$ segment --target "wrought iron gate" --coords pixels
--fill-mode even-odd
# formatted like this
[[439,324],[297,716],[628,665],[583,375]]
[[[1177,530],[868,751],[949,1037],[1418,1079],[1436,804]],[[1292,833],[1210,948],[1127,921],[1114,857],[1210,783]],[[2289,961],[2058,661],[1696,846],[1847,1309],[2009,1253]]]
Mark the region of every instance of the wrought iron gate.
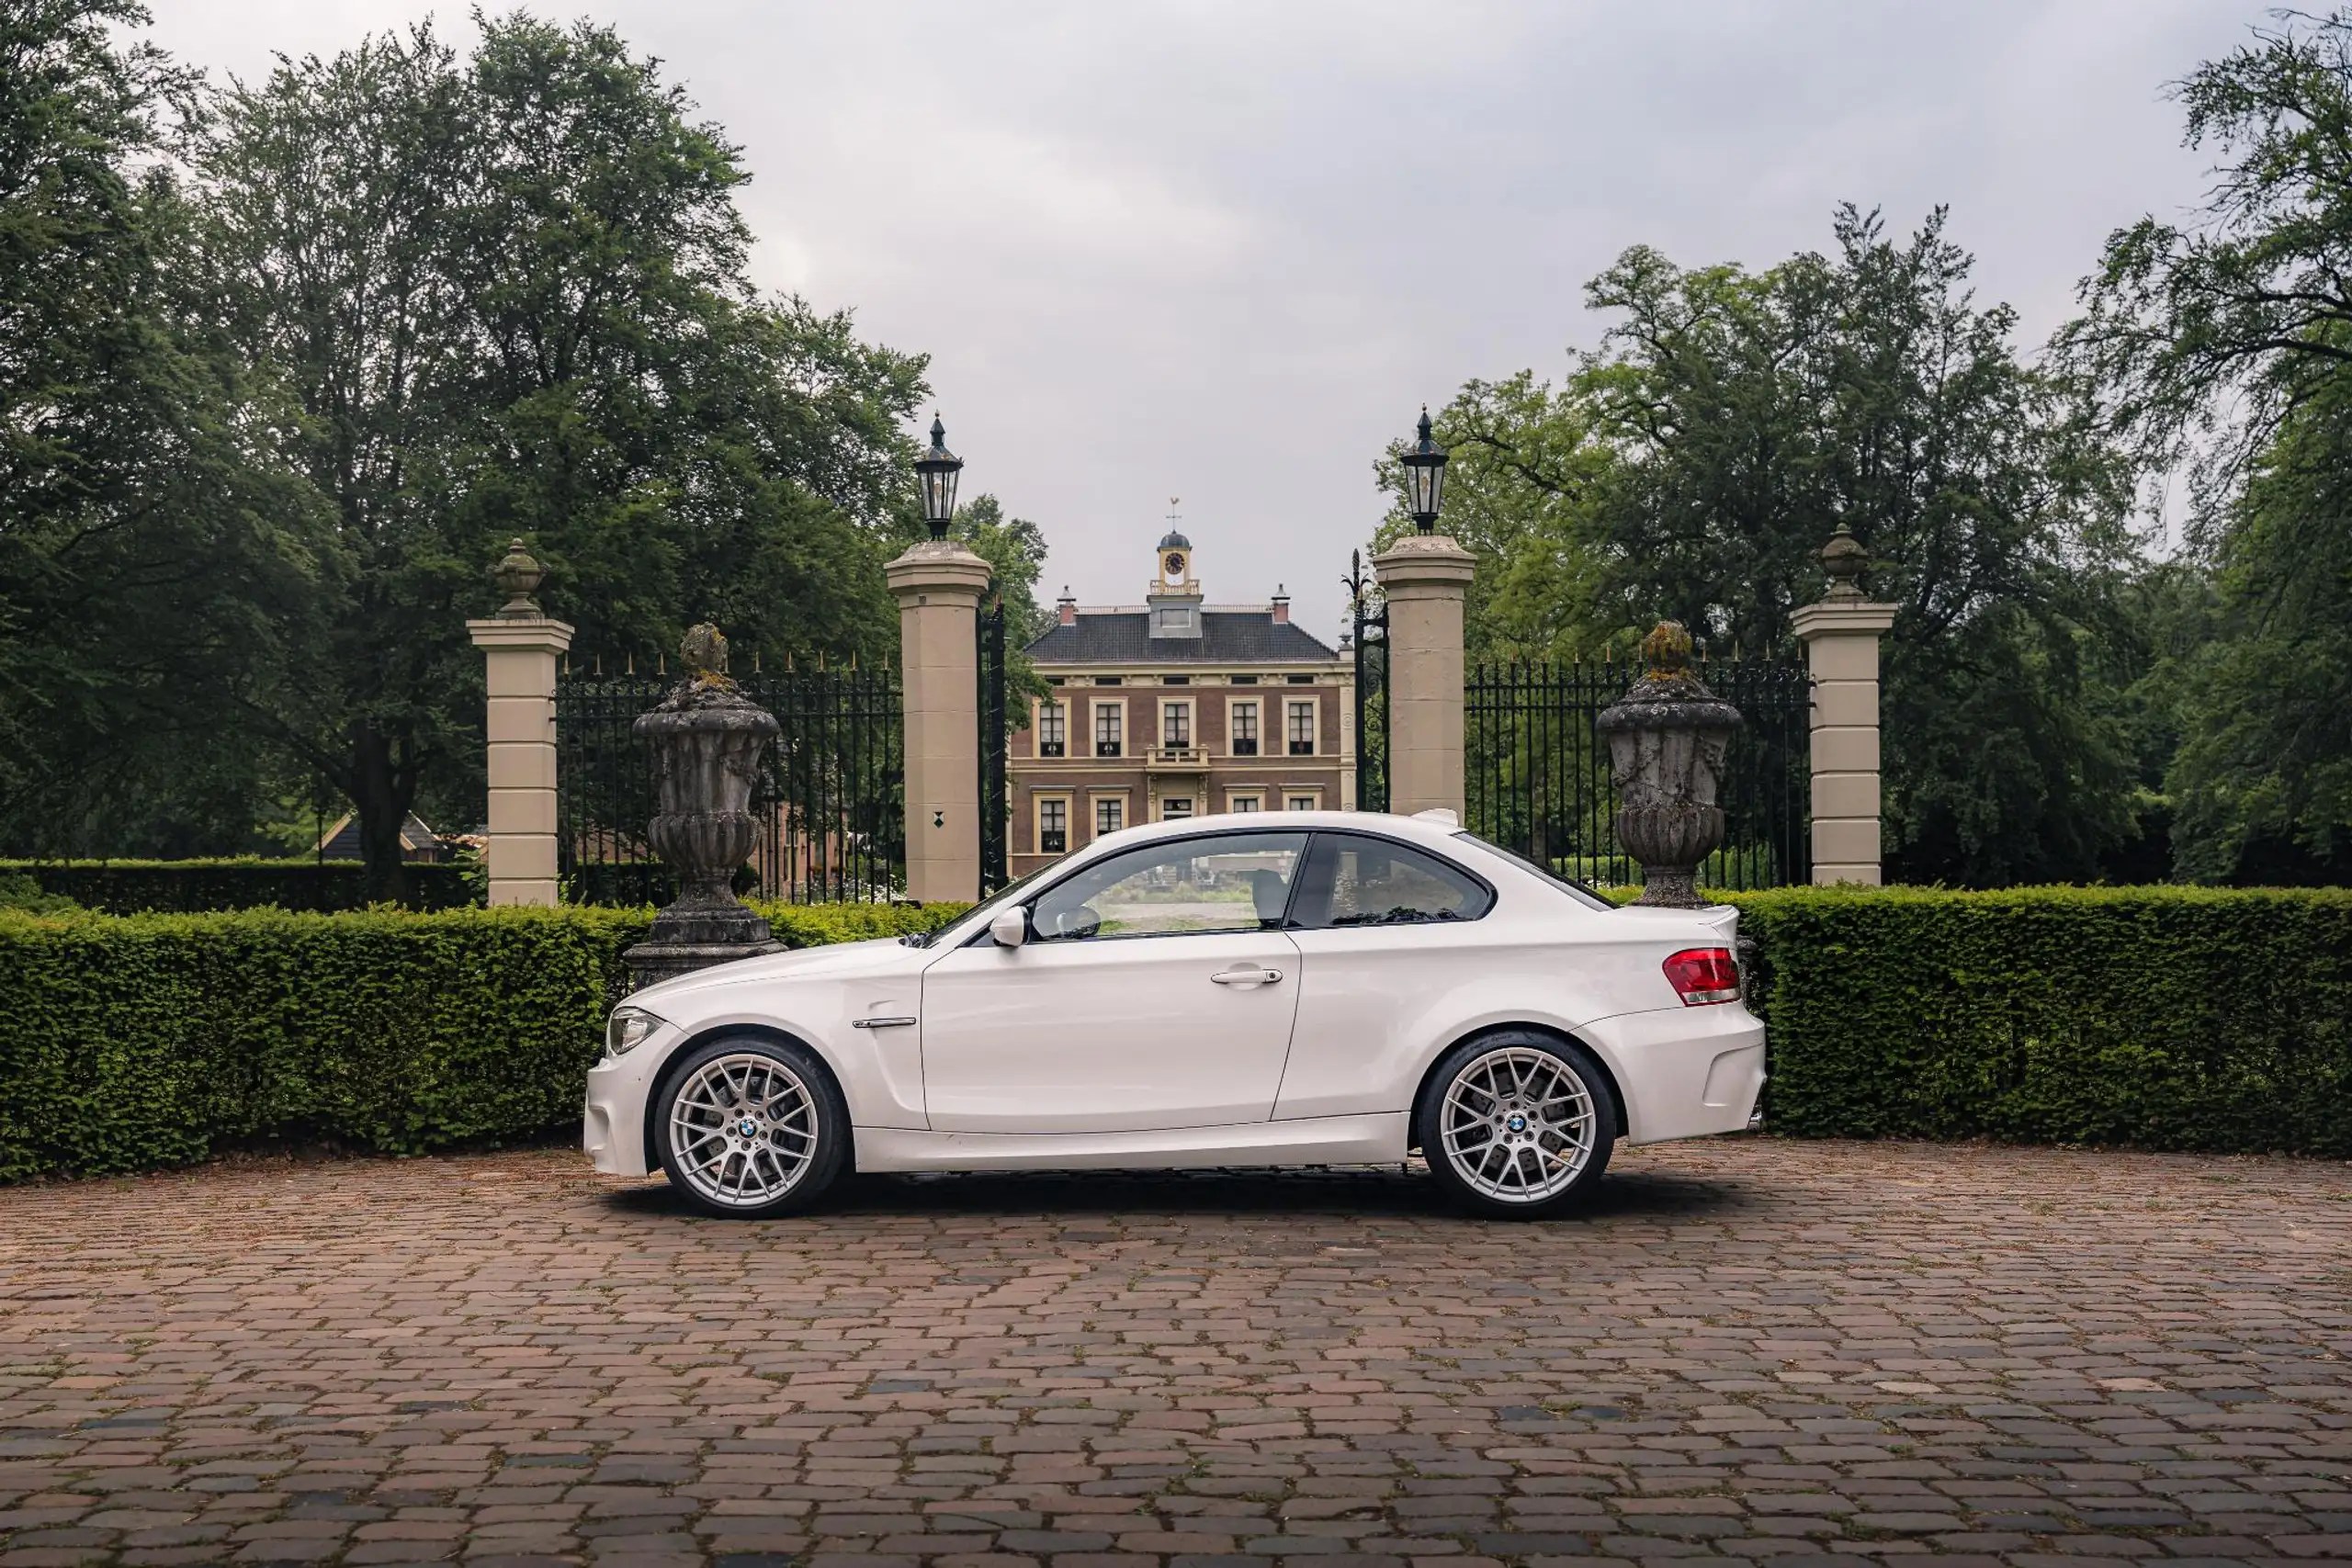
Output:
[[1343,581],[1351,592],[1354,667],[1356,809],[1384,813],[1389,807],[1388,747],[1388,612],[1385,602],[1376,598],[1376,587],[1365,578],[1360,551],[1351,552],[1351,572]]
[[[1606,746],[1594,728],[1600,713],[1622,696],[1639,671],[1617,663],[1524,660],[1474,665],[1465,671],[1465,827],[1486,839],[1566,874],[1600,884],[1627,885],[1638,880],[1638,870],[1616,840],[1613,825],[1618,801]],[[1810,879],[1808,818],[1811,681],[1803,664],[1785,660],[1738,660],[1702,665],[1701,675],[1716,694],[1739,708],[1744,721],[1729,746],[1720,800],[1727,819],[1725,841],[1700,870],[1702,885],[1734,889],[1803,884]]]
[[[745,895],[797,903],[882,901],[904,886],[903,695],[898,674],[890,669],[826,668],[754,671],[738,679],[745,695],[777,716],[782,734],[763,750],[752,807],[760,819],[759,848],[737,885]],[[671,682],[661,674],[605,674],[600,661],[567,664],[557,684],[559,868],[569,901],[592,903],[657,904],[675,896],[675,879],[644,837],[657,805],[650,749],[630,733],[634,719],[665,696]]]
[[1005,635],[1006,612],[1002,598],[991,594],[992,601],[977,615],[980,874],[978,897],[986,897],[1009,882],[1010,803],[1007,767],[1009,739]]

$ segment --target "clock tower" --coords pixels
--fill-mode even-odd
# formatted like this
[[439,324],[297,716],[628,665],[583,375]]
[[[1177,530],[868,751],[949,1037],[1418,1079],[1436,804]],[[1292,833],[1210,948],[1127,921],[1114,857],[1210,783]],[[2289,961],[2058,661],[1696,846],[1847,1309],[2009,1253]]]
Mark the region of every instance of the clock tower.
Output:
[[1198,639],[1202,634],[1201,609],[1203,592],[1193,572],[1193,547],[1188,538],[1174,525],[1176,519],[1171,514],[1170,526],[1157,547],[1154,576],[1147,591],[1147,604],[1150,610],[1148,637]]

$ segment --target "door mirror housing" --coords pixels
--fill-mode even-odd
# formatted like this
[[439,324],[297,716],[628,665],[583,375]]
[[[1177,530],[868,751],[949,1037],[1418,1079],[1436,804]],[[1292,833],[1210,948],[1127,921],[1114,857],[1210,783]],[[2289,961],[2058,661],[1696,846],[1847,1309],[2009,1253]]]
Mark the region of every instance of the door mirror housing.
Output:
[[1023,946],[1028,938],[1029,922],[1026,909],[1017,906],[1001,912],[993,918],[989,928],[991,938],[998,946],[1010,949]]

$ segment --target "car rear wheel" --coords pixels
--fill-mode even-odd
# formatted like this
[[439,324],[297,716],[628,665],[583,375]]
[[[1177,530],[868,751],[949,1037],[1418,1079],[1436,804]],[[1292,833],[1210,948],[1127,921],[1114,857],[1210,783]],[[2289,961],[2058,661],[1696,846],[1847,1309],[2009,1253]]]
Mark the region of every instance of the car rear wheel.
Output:
[[831,1184],[843,1165],[850,1136],[847,1111],[831,1073],[806,1048],[756,1037],[729,1037],[697,1047],[668,1075],[655,1107],[657,1151],[673,1187],[705,1213],[733,1218],[763,1218],[801,1212],[815,1202]]
[[1537,1218],[1561,1212],[1600,1179],[1612,1151],[1619,1110],[1605,1074],[1584,1048],[1532,1031],[1511,1030],[1490,1032],[1453,1048],[1430,1077],[1415,1118],[1419,1144],[1433,1175],[1456,1201],[1476,1213],[1498,1217]]

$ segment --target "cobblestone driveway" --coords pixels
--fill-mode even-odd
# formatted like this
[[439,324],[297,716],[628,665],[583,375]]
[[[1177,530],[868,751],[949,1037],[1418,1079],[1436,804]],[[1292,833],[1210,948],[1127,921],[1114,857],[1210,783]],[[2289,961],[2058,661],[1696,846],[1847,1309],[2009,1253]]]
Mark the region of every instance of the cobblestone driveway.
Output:
[[520,1560],[888,1565],[1023,1560],[1069,1568],[1280,1555],[1557,1562],[1693,1557],[1839,1561],[1932,1552],[2017,1563],[2352,1556],[2352,1168],[2331,1164],[1736,1139],[1630,1152],[1587,1220],[1524,1227],[1453,1218],[1421,1179],[1386,1172],[1285,1178],[869,1179],[822,1219],[744,1225],[688,1218],[659,1186],[609,1186],[561,1151],[431,1161],[244,1165],[159,1178],[0,1192],[0,1562]]

